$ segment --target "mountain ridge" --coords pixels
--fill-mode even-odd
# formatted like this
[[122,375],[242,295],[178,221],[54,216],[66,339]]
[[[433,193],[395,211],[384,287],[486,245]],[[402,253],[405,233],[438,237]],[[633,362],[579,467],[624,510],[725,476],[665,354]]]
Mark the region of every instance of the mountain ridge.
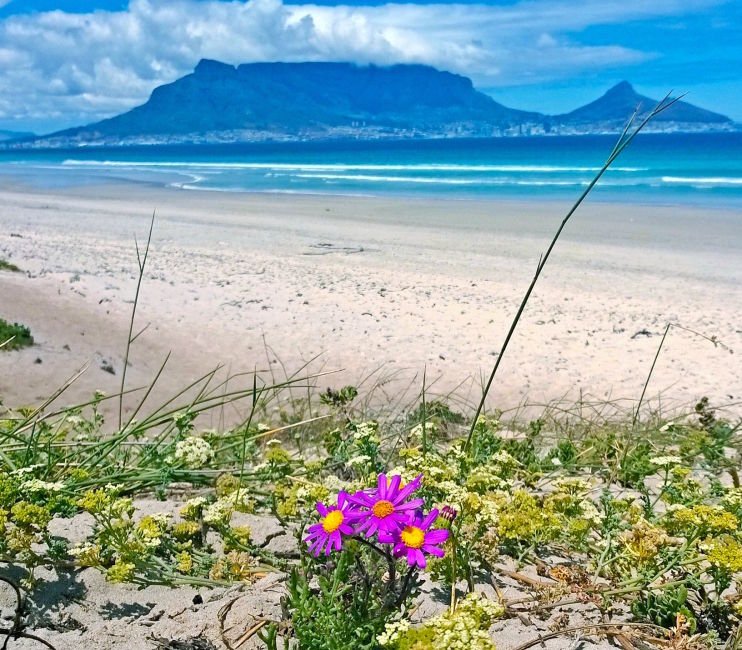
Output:
[[22,132],[0,129],[0,141],[16,140],[21,139],[26,139],[35,137],[35,134],[30,132]]
[[[601,133],[619,131],[639,103],[646,113],[657,102],[636,92],[626,80],[614,86],[600,98],[567,114],[553,115],[510,108],[475,88],[470,78],[421,64],[399,64],[385,67],[338,62],[256,63],[233,65],[203,58],[188,75],[154,89],[145,103],[119,115],[95,123],[29,139],[17,146],[67,146],[97,144],[146,144],[188,142],[224,142],[342,138],[376,139],[381,138],[477,137],[553,134]],[[653,121],[654,130],[732,130],[735,124],[727,117],[680,101]]]

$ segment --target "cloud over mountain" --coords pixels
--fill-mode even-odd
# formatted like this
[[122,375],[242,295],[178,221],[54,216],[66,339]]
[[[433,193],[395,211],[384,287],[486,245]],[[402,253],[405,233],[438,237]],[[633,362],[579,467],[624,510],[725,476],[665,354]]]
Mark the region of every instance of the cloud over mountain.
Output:
[[13,15],[0,22],[0,123],[47,123],[56,127],[87,122],[121,112],[145,100],[154,87],[182,76],[202,57],[232,62],[341,60],[359,63],[423,63],[466,74],[480,87],[531,83],[642,62],[657,56],[655,52],[613,43],[580,42],[580,32],[594,25],[616,24],[631,20],[678,15],[720,3],[716,0],[658,0],[650,4],[642,0],[626,0],[620,3],[598,0],[577,11],[568,0],[526,0],[505,6],[441,4],[405,4],[370,6],[285,5],[279,0],[220,1],[216,0],[132,0],[127,11],[74,14],[61,11]]

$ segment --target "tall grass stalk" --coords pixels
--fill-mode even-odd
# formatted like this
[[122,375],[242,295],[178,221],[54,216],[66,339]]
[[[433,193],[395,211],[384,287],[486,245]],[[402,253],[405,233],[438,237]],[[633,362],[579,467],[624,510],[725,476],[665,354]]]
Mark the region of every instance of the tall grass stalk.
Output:
[[121,429],[123,421],[123,400],[129,356],[131,345],[146,329],[146,325],[140,332],[133,336],[134,323],[143,277],[150,248],[155,218],[155,211],[153,211],[146,244],[143,255],[141,255],[138,243],[136,239],[135,240],[138,268],[139,269],[135,296],[131,314],[122,371],[122,377],[119,394],[118,425]]
[[669,94],[664,97],[642,121],[632,130],[637,116],[638,108],[627,123],[606,161],[565,216],[552,239],[550,244],[545,253],[541,256],[532,280],[525,293],[509,329],[484,389],[478,405],[463,450],[468,450],[479,418],[499,367],[536,284],[554,248],[564,229],[572,216],[590,193],[613,163],[652,119],[662,112],[666,110],[683,97],[670,98]]

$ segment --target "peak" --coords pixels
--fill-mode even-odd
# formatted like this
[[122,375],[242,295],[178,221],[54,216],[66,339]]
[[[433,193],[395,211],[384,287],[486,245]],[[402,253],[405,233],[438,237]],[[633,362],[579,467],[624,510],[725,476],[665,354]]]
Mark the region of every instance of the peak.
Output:
[[209,75],[218,74],[222,74],[235,71],[235,67],[215,60],[205,59],[201,59],[196,66],[193,73],[200,75],[203,74]]
[[618,93],[625,94],[631,93],[636,95],[636,92],[632,85],[626,80],[620,82],[607,91],[607,93],[614,94]]

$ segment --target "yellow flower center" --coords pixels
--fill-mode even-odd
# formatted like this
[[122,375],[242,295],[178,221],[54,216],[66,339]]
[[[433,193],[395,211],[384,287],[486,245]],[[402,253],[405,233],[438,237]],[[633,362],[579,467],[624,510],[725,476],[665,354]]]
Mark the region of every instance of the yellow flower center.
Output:
[[391,501],[385,500],[378,500],[372,508],[373,515],[379,518],[383,518],[391,515],[394,511],[394,506]]
[[400,535],[402,542],[408,547],[418,549],[423,546],[425,539],[425,534],[423,530],[414,526],[406,526]]
[[321,524],[324,531],[329,534],[335,532],[342,524],[344,520],[344,514],[339,510],[333,510],[328,513],[328,515],[321,520]]

